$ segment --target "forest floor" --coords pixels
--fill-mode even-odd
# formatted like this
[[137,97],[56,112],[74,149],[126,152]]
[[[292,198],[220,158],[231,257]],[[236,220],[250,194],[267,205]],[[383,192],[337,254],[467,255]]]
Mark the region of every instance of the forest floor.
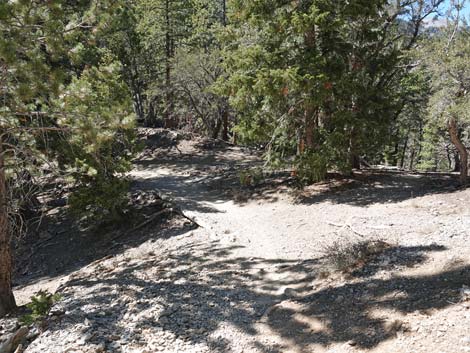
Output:
[[[134,192],[158,192],[165,202],[179,208],[184,216],[178,215],[140,227],[123,227],[129,231],[107,230],[100,234],[76,236],[80,230],[64,230],[64,224],[49,222],[49,232],[40,240],[41,248],[33,253],[21,251],[17,265],[16,294],[21,305],[37,289],[58,290],[63,298],[53,308],[43,329],[26,349],[27,353],[58,352],[274,352],[426,352],[453,353],[470,351],[470,189],[459,189],[453,176],[440,174],[426,175],[387,171],[361,171],[351,178],[332,177],[329,181],[298,190],[288,173],[268,174],[248,186],[240,186],[240,174],[263,164],[256,152],[211,141],[186,140],[162,143],[162,131],[146,130],[147,148],[137,160],[132,174]],[[380,244],[379,248],[350,263],[341,272],[336,270],[343,258],[339,255],[349,244]]]

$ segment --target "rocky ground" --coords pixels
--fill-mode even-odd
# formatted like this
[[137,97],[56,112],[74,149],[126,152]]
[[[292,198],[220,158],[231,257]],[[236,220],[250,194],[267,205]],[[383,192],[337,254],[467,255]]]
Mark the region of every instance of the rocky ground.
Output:
[[[457,188],[452,176],[409,174],[394,172],[361,172],[352,179],[335,179],[298,191],[288,174],[270,174],[248,180],[239,176],[262,164],[257,153],[212,141],[180,139],[171,133],[159,134],[147,129],[141,134],[147,139],[147,149],[137,161],[132,176],[135,190],[161,194],[164,201],[177,206],[185,217],[176,215],[161,223],[150,223],[113,241],[116,246],[111,250],[108,242],[101,245],[103,249],[79,265],[58,271],[53,278],[30,277],[16,290],[19,297],[53,282],[63,298],[53,308],[41,330],[31,331],[26,352],[264,352],[470,352],[470,210],[470,190]],[[359,243],[385,244],[339,272],[335,250]],[[0,335],[18,328],[15,320],[0,322]],[[188,218],[199,225],[197,229],[188,224]]]

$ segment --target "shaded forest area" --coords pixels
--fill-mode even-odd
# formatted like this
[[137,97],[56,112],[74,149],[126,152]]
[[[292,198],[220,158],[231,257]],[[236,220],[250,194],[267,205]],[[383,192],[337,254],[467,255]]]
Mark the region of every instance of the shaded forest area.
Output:
[[[285,187],[296,189],[299,194],[331,182],[331,193],[302,196],[301,202],[314,204],[334,200],[362,206],[383,201],[384,195],[369,185],[384,183],[390,202],[408,200],[417,190],[413,172],[427,174],[422,194],[464,190],[469,178],[470,116],[470,22],[467,0],[145,0],[15,1],[5,0],[0,3],[0,318],[18,309],[13,293],[14,258],[18,244],[54,221],[45,216],[51,209],[60,208],[58,219],[76,234],[103,229],[138,231],[171,214],[181,218],[181,234],[188,225],[205,227],[183,211],[194,211],[187,202],[181,210],[156,192],[147,194],[135,190],[135,171],[148,166],[151,155],[153,170],[173,166],[176,174],[157,186],[177,194],[177,188],[190,186],[177,183],[182,166],[205,177],[187,180],[227,189],[237,205],[253,198],[256,192],[266,201],[264,191],[234,194],[232,185],[253,190],[261,183],[265,189]],[[350,193],[347,185],[334,186],[335,181],[347,179],[362,186],[357,194]],[[49,308],[56,298],[44,292],[35,299]],[[223,157],[208,151],[226,148],[227,158],[237,160],[226,167]],[[198,165],[207,160],[214,174],[208,174]],[[208,195],[187,192],[195,200]],[[411,191],[404,188],[409,179]]]

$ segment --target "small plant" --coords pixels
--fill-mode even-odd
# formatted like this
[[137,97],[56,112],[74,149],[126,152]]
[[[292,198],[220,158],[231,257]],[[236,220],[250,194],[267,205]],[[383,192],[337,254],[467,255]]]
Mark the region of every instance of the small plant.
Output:
[[20,320],[24,325],[30,325],[36,322],[40,321],[46,316],[53,305],[61,299],[61,296],[58,294],[52,294],[47,291],[40,291],[30,298],[31,302],[26,305],[31,311],[31,313],[23,316]]
[[264,176],[263,171],[261,168],[253,168],[251,169],[245,170],[240,172],[239,174],[240,184],[245,187],[250,186],[254,186],[260,183],[264,180]]
[[349,272],[362,267],[373,257],[377,256],[391,246],[387,243],[379,240],[374,241],[368,240],[366,241],[353,242],[347,241],[339,242],[339,241],[327,246],[324,246],[323,251],[327,262],[334,270],[342,272]]
[[86,220],[90,223],[116,222],[120,220],[122,216],[122,212],[125,208],[128,201],[127,192],[129,188],[129,183],[127,179],[113,178],[109,178],[105,180],[101,180],[79,187],[69,198],[69,203],[72,214],[78,217]]
[[300,184],[304,186],[313,183],[325,180],[327,173],[328,169],[328,165],[326,156],[320,153],[308,152],[298,157],[297,163],[297,167],[295,175],[297,178]]

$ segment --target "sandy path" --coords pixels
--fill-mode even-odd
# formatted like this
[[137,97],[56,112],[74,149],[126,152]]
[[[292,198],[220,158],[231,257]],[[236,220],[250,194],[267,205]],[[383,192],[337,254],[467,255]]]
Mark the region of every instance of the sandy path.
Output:
[[[457,351],[466,349],[466,327],[450,329],[459,319],[460,308],[450,307],[430,317],[413,316],[396,309],[366,307],[361,315],[348,315],[337,324],[326,324],[312,318],[311,303],[324,286],[336,285],[339,289],[345,282],[341,279],[332,283],[314,283],[312,274],[293,271],[287,274],[291,280],[286,286],[286,273],[278,273],[278,265],[286,261],[302,264],[318,260],[322,255],[324,246],[348,239],[384,239],[395,247],[397,256],[404,253],[419,259],[419,265],[412,259],[405,265],[388,266],[366,281],[355,282],[359,289],[351,289],[351,293],[376,286],[370,283],[374,280],[384,281],[386,290],[392,293],[401,285],[389,280],[395,276],[437,276],[454,263],[466,264],[470,254],[467,228],[470,224],[470,212],[461,204],[470,197],[469,191],[459,192],[456,198],[452,192],[424,192],[420,195],[420,183],[425,182],[418,177],[397,178],[383,184],[379,182],[368,185],[364,188],[353,188],[325,197],[314,198],[309,202],[296,203],[285,193],[272,193],[267,197],[257,197],[241,203],[226,195],[219,187],[213,188],[208,180],[215,177],[214,171],[225,164],[242,170],[255,159],[235,148],[212,152],[204,161],[204,168],[197,162],[190,165],[173,160],[155,165],[149,163],[132,173],[141,186],[159,190],[179,205],[185,214],[193,219],[223,245],[233,245],[232,258],[261,258],[271,286],[270,294],[279,296],[272,302],[272,310],[258,326],[259,335],[266,338],[268,347],[283,347],[279,351],[292,352],[328,351],[333,352],[359,351],[396,352],[411,344],[416,351],[445,352],[449,349]],[[443,331],[454,341],[436,340],[431,348],[420,322],[431,327],[442,322],[451,322]],[[330,308],[326,316],[334,317],[359,305],[353,301],[338,306],[333,295],[320,305]],[[368,329],[375,326],[373,317],[380,317],[385,323],[376,327],[370,338],[363,338],[364,344],[357,344],[351,331]],[[329,332],[333,336],[313,338],[304,332],[307,326],[312,331]],[[422,331],[409,341],[403,334],[409,330]],[[427,251],[435,246],[442,247],[441,251]],[[392,328],[394,320],[401,323],[398,328]],[[285,327],[276,327],[276,320],[280,321]],[[470,316],[465,316],[466,322],[470,328]],[[304,329],[297,333],[296,324]],[[391,341],[384,337],[399,337]],[[408,295],[414,291],[414,287],[408,290]],[[253,347],[247,351],[259,351]],[[384,259],[384,264],[388,264],[389,259]]]
[[[448,183],[437,178],[427,178],[417,175],[387,174],[355,180],[351,186],[329,184],[309,187],[295,203],[291,192],[282,186],[259,191],[240,187],[237,176],[239,171],[260,163],[256,156],[238,148],[199,150],[182,146],[182,154],[165,152],[138,161],[132,175],[137,189],[158,190],[201,226],[195,230],[161,232],[148,227],[145,232],[153,235],[149,240],[95,265],[91,264],[74,273],[63,291],[64,299],[60,304],[66,314],[28,347],[26,353],[91,352],[283,353],[386,352],[444,353],[470,352],[470,233],[470,190],[446,189]],[[373,240],[382,239],[391,245],[388,249],[348,276],[332,272],[325,262],[324,248],[346,240]]]

